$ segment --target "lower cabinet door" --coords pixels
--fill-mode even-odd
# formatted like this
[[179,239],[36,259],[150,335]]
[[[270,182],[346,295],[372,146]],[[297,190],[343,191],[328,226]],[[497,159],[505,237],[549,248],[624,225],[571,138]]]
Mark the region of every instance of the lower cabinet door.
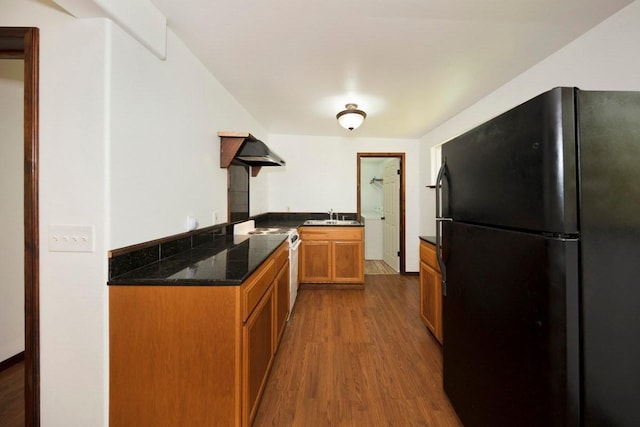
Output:
[[265,294],[260,302],[243,327],[243,382],[242,417],[244,426],[250,426],[256,414],[260,400],[274,356],[273,345],[273,335],[274,331],[273,322],[273,310],[274,306],[273,293],[273,288],[270,288]]
[[284,331],[289,313],[290,297],[289,262],[287,261],[276,276],[274,284],[274,299],[275,303],[274,318],[274,325],[275,329],[274,336],[274,352],[277,351],[279,343]]
[[332,259],[333,263],[332,279],[337,282],[347,283],[351,282],[358,283],[364,282],[364,268],[363,245],[362,241],[332,241],[333,249]]
[[421,317],[428,328],[440,343],[442,343],[442,311],[441,280],[441,275],[430,266],[421,261],[420,264],[420,296],[421,300],[420,307],[420,311]]
[[331,281],[331,242],[327,241],[303,241],[301,242],[299,255],[300,259],[299,267],[300,279],[300,283],[326,283]]

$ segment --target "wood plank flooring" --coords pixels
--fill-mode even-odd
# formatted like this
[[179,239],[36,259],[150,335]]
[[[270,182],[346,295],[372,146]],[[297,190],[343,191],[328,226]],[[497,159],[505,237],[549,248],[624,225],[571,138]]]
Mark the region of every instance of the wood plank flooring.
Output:
[[367,274],[399,274],[385,262],[382,260],[365,260],[364,267],[364,273]]
[[25,422],[24,389],[24,360],[0,371],[0,426],[5,427],[23,427]]
[[[419,284],[417,276],[396,275],[366,275],[364,290],[301,290],[286,329],[254,423],[253,427],[324,426],[399,426],[462,427],[442,389],[441,349],[419,318]],[[0,427],[22,427],[24,423],[23,362],[0,372]]]
[[254,427],[271,426],[431,426],[462,426],[442,389],[442,369],[441,348],[419,319],[419,280],[417,276],[383,275],[367,275],[365,279],[365,290],[301,290],[283,338],[254,423]]

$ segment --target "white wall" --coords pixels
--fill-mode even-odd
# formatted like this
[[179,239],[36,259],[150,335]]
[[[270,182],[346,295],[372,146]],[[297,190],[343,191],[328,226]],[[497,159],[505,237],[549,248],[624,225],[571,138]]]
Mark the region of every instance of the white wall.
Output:
[[269,174],[269,201],[268,210],[272,212],[284,212],[288,210],[298,212],[326,212],[330,209],[341,212],[355,212],[357,208],[357,152],[404,152],[406,161],[405,169],[406,177],[406,271],[411,272],[418,272],[419,256],[418,251],[419,245],[418,232],[420,220],[419,204],[420,180],[419,152],[420,148],[418,140],[377,139],[372,138],[328,137],[271,134],[269,138],[269,146],[288,162],[286,167],[276,168]]
[[[557,86],[576,86],[584,90],[640,90],[640,55],[636,54],[640,40],[640,1],[636,1],[631,4],[563,48],[509,82],[475,104],[431,131],[421,139],[421,179],[427,183],[430,178],[430,147],[442,143],[543,92]],[[420,205],[423,210],[420,226],[421,234],[432,234],[430,230],[435,230],[433,199],[435,193],[431,190],[421,193],[421,201]]]
[[435,189],[427,187],[436,183],[432,180],[431,158],[434,154],[432,148],[433,146],[439,144],[433,142],[425,137],[420,139],[420,181],[421,185],[420,200],[420,210],[421,214],[420,231],[420,236],[433,236],[436,234],[435,213],[436,208],[435,203]]
[[24,151],[23,124],[24,62],[20,60],[0,60],[0,126],[2,137],[0,141],[0,223],[0,307],[0,362],[24,351],[24,256],[23,155]]
[[[106,22],[102,20],[78,21],[63,13],[49,2],[29,2],[0,0],[0,26],[35,26],[40,28],[40,101],[39,108],[40,138],[39,169],[40,197],[40,316],[41,406],[42,424],[48,426],[103,426],[106,415],[107,360],[106,355],[106,263],[104,199],[105,59]],[[92,224],[96,226],[94,253],[48,252],[48,226],[52,224]]]
[[[111,248],[117,248],[186,231],[186,216],[195,216],[201,227],[213,225],[213,211],[218,213],[218,223],[227,222],[227,170],[219,167],[220,140],[216,133],[221,130],[248,131],[257,137],[264,135],[263,129],[228,93],[169,29],[167,36],[167,60],[160,60],[114,24],[111,51],[111,148],[110,152]],[[252,195],[251,206],[252,214],[266,212],[266,185],[268,172],[266,168],[250,181]]]
[[381,214],[383,206],[383,183],[378,181],[371,183],[372,178],[382,179],[384,175],[384,164],[382,160],[377,158],[362,158],[360,171],[361,175],[360,181],[361,183],[360,195],[361,201],[361,213],[376,213]]
[[[40,28],[40,275],[41,408],[42,426],[99,426],[108,424],[108,344],[107,251],[124,245],[182,232],[187,214],[196,215],[203,226],[212,224],[212,210],[219,210],[219,222],[226,221],[226,173],[219,169],[219,147],[218,130],[247,130],[262,138],[265,132],[255,121],[202,67],[170,31],[166,62],[151,56],[117,27],[105,19],[75,19],[48,0],[34,1],[0,0],[0,26],[34,26]],[[86,224],[95,226],[95,251],[91,253],[48,252],[48,226],[56,224]],[[267,173],[262,172],[252,182],[252,190],[259,191],[252,199],[252,214],[267,210]]]
[[[40,202],[40,278],[41,408],[42,424],[48,426],[99,426],[104,424],[107,415],[107,314],[105,279],[107,275],[106,187],[105,172],[107,99],[106,62],[109,25],[105,20],[78,21],[47,4],[32,2],[22,2],[12,6],[8,16],[19,13],[15,19],[8,19],[8,23],[40,27],[40,160],[39,164]],[[91,253],[48,252],[48,227],[55,224],[86,224],[95,226],[95,251]],[[5,21],[7,12],[3,10],[0,14]]]

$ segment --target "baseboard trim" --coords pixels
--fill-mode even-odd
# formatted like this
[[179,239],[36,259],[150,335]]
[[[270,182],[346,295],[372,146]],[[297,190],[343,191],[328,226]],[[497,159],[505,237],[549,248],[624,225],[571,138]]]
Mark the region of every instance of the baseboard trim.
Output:
[[5,370],[14,365],[21,362],[22,361],[24,361],[24,351],[21,352],[1,362],[0,363],[0,372]]

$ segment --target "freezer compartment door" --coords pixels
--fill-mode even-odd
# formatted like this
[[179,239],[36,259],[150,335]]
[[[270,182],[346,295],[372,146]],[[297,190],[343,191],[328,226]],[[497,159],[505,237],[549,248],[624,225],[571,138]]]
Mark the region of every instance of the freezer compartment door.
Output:
[[453,218],[458,221],[524,230],[534,230],[562,234],[577,234],[576,157],[576,144],[574,103],[576,88],[555,88],[511,110],[444,144],[442,148],[442,157],[446,164],[446,171],[443,184],[443,216]]
[[579,422],[579,373],[578,242],[554,239],[536,235],[451,222],[443,224],[443,252],[448,274],[448,289],[443,301],[443,366],[444,388],[465,426],[577,426]]

